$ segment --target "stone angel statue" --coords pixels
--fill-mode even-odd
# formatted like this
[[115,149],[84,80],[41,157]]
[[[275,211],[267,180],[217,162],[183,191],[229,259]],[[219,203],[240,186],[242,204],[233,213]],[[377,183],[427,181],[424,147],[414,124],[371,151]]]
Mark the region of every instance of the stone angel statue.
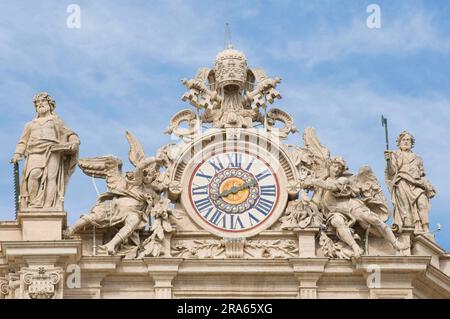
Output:
[[[328,149],[321,145],[318,139],[314,128],[305,128],[303,135],[303,140],[305,147],[300,147],[296,145],[287,145],[287,149],[294,163],[300,174],[300,180],[302,181],[307,177],[325,178],[328,173],[326,165],[326,159],[330,158],[330,153]],[[287,229],[313,227],[318,227],[323,221],[323,217],[320,209],[320,198],[314,193],[311,199],[306,191],[314,189],[312,187],[308,188],[300,182],[299,184],[294,186],[294,191],[299,193],[299,199],[294,200],[289,202],[284,215],[281,220],[282,222],[281,229]]]
[[150,212],[155,203],[159,200],[160,189],[157,181],[161,164],[161,160],[156,157],[146,157],[143,147],[133,134],[126,132],[126,137],[130,145],[129,160],[135,167],[134,171],[122,175],[122,161],[114,156],[105,156],[80,159],[79,166],[85,174],[92,177],[105,179],[108,191],[98,196],[96,203],[89,213],[84,215],[67,230],[66,235],[70,237],[86,226],[92,225],[98,228],[106,228],[119,227],[120,229],[110,241],[96,250],[101,254],[115,254],[120,243],[126,243],[130,240],[135,246],[140,244],[138,232],[147,225]]
[[[328,257],[349,258],[353,257],[357,258],[365,252],[357,242],[361,237],[357,230],[365,230],[367,236],[369,230],[374,231],[386,239],[397,251],[406,250],[408,246],[398,241],[391,229],[386,223],[390,214],[389,206],[380,185],[371,168],[367,166],[362,166],[356,175],[349,173],[346,162],[342,157],[330,157],[328,149],[322,146],[312,129],[307,129],[304,136],[305,144],[305,149],[301,150],[305,154],[297,154],[299,158],[307,159],[300,161],[300,169],[304,171],[301,183],[302,188],[313,191],[311,202],[318,207],[323,215],[324,222],[320,241],[323,251]],[[336,243],[329,238],[325,230],[335,234],[341,242]]]

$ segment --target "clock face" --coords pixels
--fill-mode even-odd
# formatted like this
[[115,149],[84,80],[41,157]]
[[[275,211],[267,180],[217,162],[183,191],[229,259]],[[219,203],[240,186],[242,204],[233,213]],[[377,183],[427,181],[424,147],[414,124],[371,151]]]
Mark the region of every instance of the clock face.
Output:
[[228,151],[214,156],[204,161],[195,168],[190,178],[188,194],[191,206],[200,221],[217,234],[225,236],[229,234],[244,233],[261,226],[266,222],[278,205],[280,188],[277,176],[267,162],[260,158],[248,153],[236,151]]

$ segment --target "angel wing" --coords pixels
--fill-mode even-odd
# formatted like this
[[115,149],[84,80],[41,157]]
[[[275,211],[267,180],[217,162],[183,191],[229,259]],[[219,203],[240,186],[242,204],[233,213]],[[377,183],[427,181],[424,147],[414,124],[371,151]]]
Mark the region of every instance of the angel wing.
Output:
[[118,158],[114,156],[103,156],[101,157],[87,158],[83,158],[78,160],[78,165],[83,172],[90,177],[106,179],[108,189],[116,188],[116,187],[122,178],[122,161]]
[[304,130],[303,136],[303,140],[305,148],[309,152],[312,157],[312,164],[310,168],[315,174],[315,178],[324,178],[328,175],[327,166],[327,162],[330,157],[330,153],[329,149],[323,146],[317,136],[314,127],[309,127]]
[[311,175],[312,170],[311,169],[313,162],[313,157],[311,152],[307,149],[294,144],[283,144],[283,146],[289,154],[290,159],[292,160],[295,166],[298,170],[300,174],[300,179],[304,179],[306,176]]
[[129,161],[136,167],[145,157],[145,153],[142,145],[135,136],[131,133],[127,131],[126,132],[126,137],[130,145],[129,156]]
[[369,166],[362,166],[359,170],[357,174],[352,176],[350,179],[352,189],[363,201],[368,208],[372,211],[379,215],[379,216],[385,223],[389,218],[391,213],[389,205],[387,200],[377,179],[372,170]]
[[330,157],[330,153],[329,149],[323,146],[318,138],[316,134],[315,128],[311,127],[306,127],[303,134],[303,139],[305,147],[309,149],[316,157],[322,159],[320,160],[325,160],[329,158]]

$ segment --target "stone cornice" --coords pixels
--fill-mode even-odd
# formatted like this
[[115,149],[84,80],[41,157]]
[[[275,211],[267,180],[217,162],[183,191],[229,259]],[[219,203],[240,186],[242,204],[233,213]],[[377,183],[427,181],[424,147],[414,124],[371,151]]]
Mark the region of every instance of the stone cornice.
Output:
[[79,265],[83,271],[90,272],[108,272],[106,273],[112,272],[116,270],[117,266],[121,261],[121,257],[111,256],[87,256],[80,259]]
[[21,227],[19,225],[19,222],[16,220],[12,221],[0,221],[0,228],[2,229],[17,228]]
[[80,240],[66,240],[62,241],[18,241],[2,242],[1,245],[3,254],[5,257],[6,261],[21,260],[33,258],[54,260],[71,259],[76,263],[81,257],[81,246],[82,244]]
[[425,236],[423,235],[419,235],[414,238],[413,243],[415,244],[416,242],[421,243],[434,252],[439,256],[443,256],[447,255],[445,250],[436,243]]
[[438,286],[444,291],[447,293],[447,298],[450,298],[450,277],[435,267],[431,265],[430,264],[424,276],[427,281],[432,281],[433,284]]
[[302,272],[306,272],[311,273],[311,272],[322,273],[324,272],[326,266],[330,260],[329,258],[305,257],[307,258],[289,258],[288,260],[293,269],[294,273]]
[[292,268],[287,259],[274,259],[270,260],[266,259],[185,259],[181,265],[180,264],[179,274],[203,274],[208,275],[225,274],[241,274],[243,273],[251,275],[274,274],[292,274]]
[[364,256],[356,262],[356,269],[366,269],[370,265],[376,265],[381,268],[382,271],[397,272],[411,271],[416,272],[425,272],[431,261],[431,256]]

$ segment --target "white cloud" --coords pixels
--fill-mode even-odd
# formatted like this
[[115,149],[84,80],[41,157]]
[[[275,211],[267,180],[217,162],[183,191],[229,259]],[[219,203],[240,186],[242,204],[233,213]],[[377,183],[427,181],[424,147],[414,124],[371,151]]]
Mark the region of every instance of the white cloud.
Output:
[[62,3],[56,5],[50,2],[4,7],[3,22],[0,26],[0,69],[6,72],[23,72],[29,75],[45,73],[48,78],[59,78],[63,81],[83,86],[83,94],[94,94],[101,97],[112,96],[124,96],[136,93],[135,84],[152,86],[165,76],[157,74],[147,74],[143,65],[173,64],[190,65],[200,65],[206,62],[213,63],[212,58],[222,45],[221,37],[205,39],[205,35],[216,31],[214,20],[217,14],[206,7],[203,12],[196,11],[194,7],[182,1],[163,2],[148,4],[145,11],[140,7],[100,1],[81,3],[81,29],[70,29],[65,26],[66,8]]
[[368,29],[365,20],[366,16],[362,15],[353,19],[350,25],[337,27],[327,23],[320,26],[315,32],[304,38],[297,40],[281,37],[282,42],[279,47],[270,51],[276,58],[289,60],[297,59],[311,67],[320,63],[344,58],[354,54],[374,55],[387,54],[404,55],[423,50],[450,52],[450,39],[445,33],[441,33],[433,23],[433,15],[428,12],[420,11],[406,7],[401,13],[385,19],[382,13],[382,29]]

